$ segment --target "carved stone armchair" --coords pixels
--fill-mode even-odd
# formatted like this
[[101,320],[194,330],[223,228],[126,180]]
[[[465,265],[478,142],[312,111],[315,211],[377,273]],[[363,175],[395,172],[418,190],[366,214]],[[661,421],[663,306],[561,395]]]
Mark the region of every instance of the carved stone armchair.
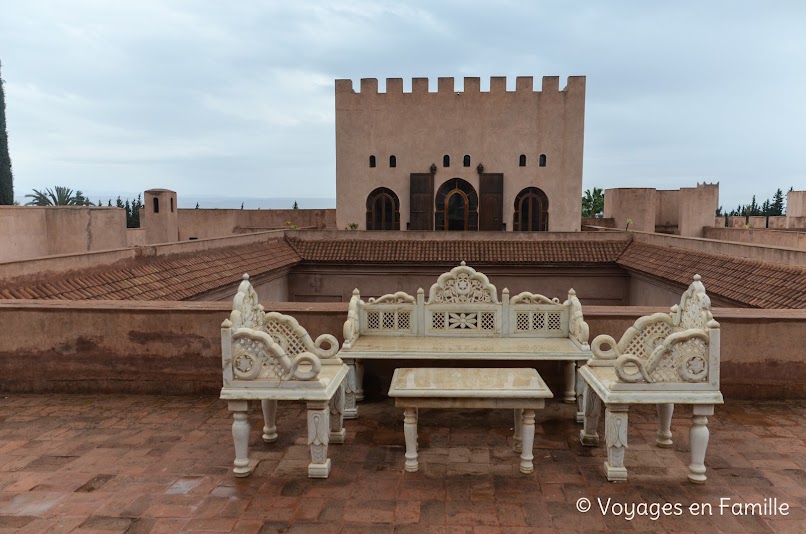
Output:
[[347,374],[347,367],[336,355],[339,349],[338,342],[334,336],[325,333],[313,341],[308,333],[293,317],[274,312],[266,313],[259,303],[257,294],[245,274],[233,302],[233,309],[229,318],[223,322],[221,331],[223,384],[220,398],[228,400],[229,409],[233,412],[233,433],[236,455],[233,472],[238,476],[248,476],[254,467],[248,460],[248,441],[250,429],[247,414],[248,400],[260,400],[264,418],[263,439],[266,443],[277,441],[276,413],[278,400],[303,400],[307,402],[308,414],[308,441],[311,451],[312,461],[308,468],[309,476],[323,478],[328,476],[330,464],[327,454],[328,442],[342,443],[346,434],[343,427],[344,391],[344,379]]
[[605,433],[608,450],[608,461],[604,465],[608,480],[626,480],[627,472],[623,464],[624,451],[627,446],[627,411],[630,404],[656,404],[659,420],[656,444],[660,447],[672,447],[671,421],[674,404],[690,404],[694,407],[690,434],[692,458],[689,479],[700,484],[706,480],[704,461],[709,435],[706,416],[713,415],[713,405],[724,403],[719,388],[720,328],[710,312],[711,304],[699,275],[695,275],[692,283],[682,296],[680,304],[672,307],[670,313],[659,313],[639,318],[617,342],[609,335],[598,335],[591,344],[592,358],[579,371],[585,383],[584,400],[584,428],[581,432],[582,445],[593,446],[598,444],[597,428],[601,401],[606,404]]

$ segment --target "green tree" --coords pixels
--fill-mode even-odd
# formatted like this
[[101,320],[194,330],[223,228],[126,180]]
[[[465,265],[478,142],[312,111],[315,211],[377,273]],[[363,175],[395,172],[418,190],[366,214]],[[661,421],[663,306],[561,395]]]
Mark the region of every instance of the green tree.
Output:
[[[13,192],[13,176],[11,162],[8,145],[8,137],[5,114],[5,98],[3,86],[4,82],[0,76],[0,205],[14,205]],[[0,62],[0,69],[2,64]]]
[[25,204],[32,206],[53,206],[76,205],[84,205],[89,206],[93,205],[89,200],[84,197],[81,191],[74,192],[69,188],[61,186],[56,186],[53,190],[46,188],[44,192],[34,189],[32,194],[26,195],[26,198],[33,199]]
[[783,194],[781,189],[779,187],[773,197],[773,201],[771,207],[771,215],[775,216],[779,216],[783,215],[784,211],[784,199]]
[[299,209],[299,207],[297,201],[294,201],[294,203],[292,209],[296,209],[295,210]]
[[599,218],[603,216],[604,204],[604,198],[603,189],[595,187],[591,190],[587,190],[582,198],[582,217],[597,217]]

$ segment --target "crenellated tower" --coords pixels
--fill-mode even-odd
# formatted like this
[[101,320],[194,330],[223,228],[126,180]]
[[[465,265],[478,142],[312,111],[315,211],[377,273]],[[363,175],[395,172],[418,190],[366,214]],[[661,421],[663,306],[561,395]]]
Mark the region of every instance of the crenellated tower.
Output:
[[352,80],[336,80],[336,138],[337,224],[340,229],[356,223],[360,229],[431,229],[579,231],[580,227],[584,133],[585,76],[571,76],[561,91],[559,76],[545,76],[540,89],[535,90],[533,77],[516,77],[513,91],[508,91],[506,77],[491,77],[489,91],[482,91],[480,77],[465,77],[462,91],[456,91],[454,78],[437,78],[437,92],[430,91],[428,78],[412,78],[410,92],[405,92],[401,78],[387,78],[385,92],[379,92],[377,79],[361,79],[360,92],[354,89]]

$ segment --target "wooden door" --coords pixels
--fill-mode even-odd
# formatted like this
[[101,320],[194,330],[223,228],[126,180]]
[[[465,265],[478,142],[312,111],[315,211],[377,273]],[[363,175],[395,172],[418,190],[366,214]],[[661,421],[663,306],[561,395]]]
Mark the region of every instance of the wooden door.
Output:
[[482,173],[480,177],[479,216],[479,231],[503,231],[503,173]]
[[429,173],[410,173],[410,217],[409,230],[434,230],[434,175]]

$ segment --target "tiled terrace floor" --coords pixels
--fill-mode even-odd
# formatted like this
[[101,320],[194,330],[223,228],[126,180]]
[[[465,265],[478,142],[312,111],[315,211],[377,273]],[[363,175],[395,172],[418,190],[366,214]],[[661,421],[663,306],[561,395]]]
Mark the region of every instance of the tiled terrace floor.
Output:
[[[709,481],[702,487],[686,482],[688,455],[688,415],[682,410],[674,418],[674,449],[654,448],[654,420],[649,409],[632,410],[627,458],[630,480],[620,484],[606,483],[601,469],[605,448],[585,449],[578,444],[579,425],[572,421],[572,406],[553,402],[538,414],[534,475],[518,474],[518,456],[511,451],[511,414],[505,411],[421,411],[421,467],[419,473],[404,473],[402,417],[389,401],[361,405],[360,419],[346,422],[347,444],[330,446],[333,469],[328,480],[307,479],[308,450],[305,444],[304,406],[281,403],[278,442],[269,446],[260,441],[257,411],[252,414],[252,457],[261,460],[251,478],[235,479],[229,471],[233,457],[229,416],[224,403],[215,398],[138,396],[0,395],[0,532],[168,532],[205,530],[228,532],[514,533],[631,531],[684,532],[806,532],[806,402],[730,402],[710,419],[711,439],[707,460]],[[682,514],[655,519],[601,513],[596,499],[620,503],[680,503]],[[740,517],[718,511],[722,496],[732,503],[756,503],[775,498],[790,505],[789,515]],[[713,505],[711,516],[694,517],[688,508],[693,502]],[[588,513],[577,512],[575,504],[581,496],[594,501]]]

